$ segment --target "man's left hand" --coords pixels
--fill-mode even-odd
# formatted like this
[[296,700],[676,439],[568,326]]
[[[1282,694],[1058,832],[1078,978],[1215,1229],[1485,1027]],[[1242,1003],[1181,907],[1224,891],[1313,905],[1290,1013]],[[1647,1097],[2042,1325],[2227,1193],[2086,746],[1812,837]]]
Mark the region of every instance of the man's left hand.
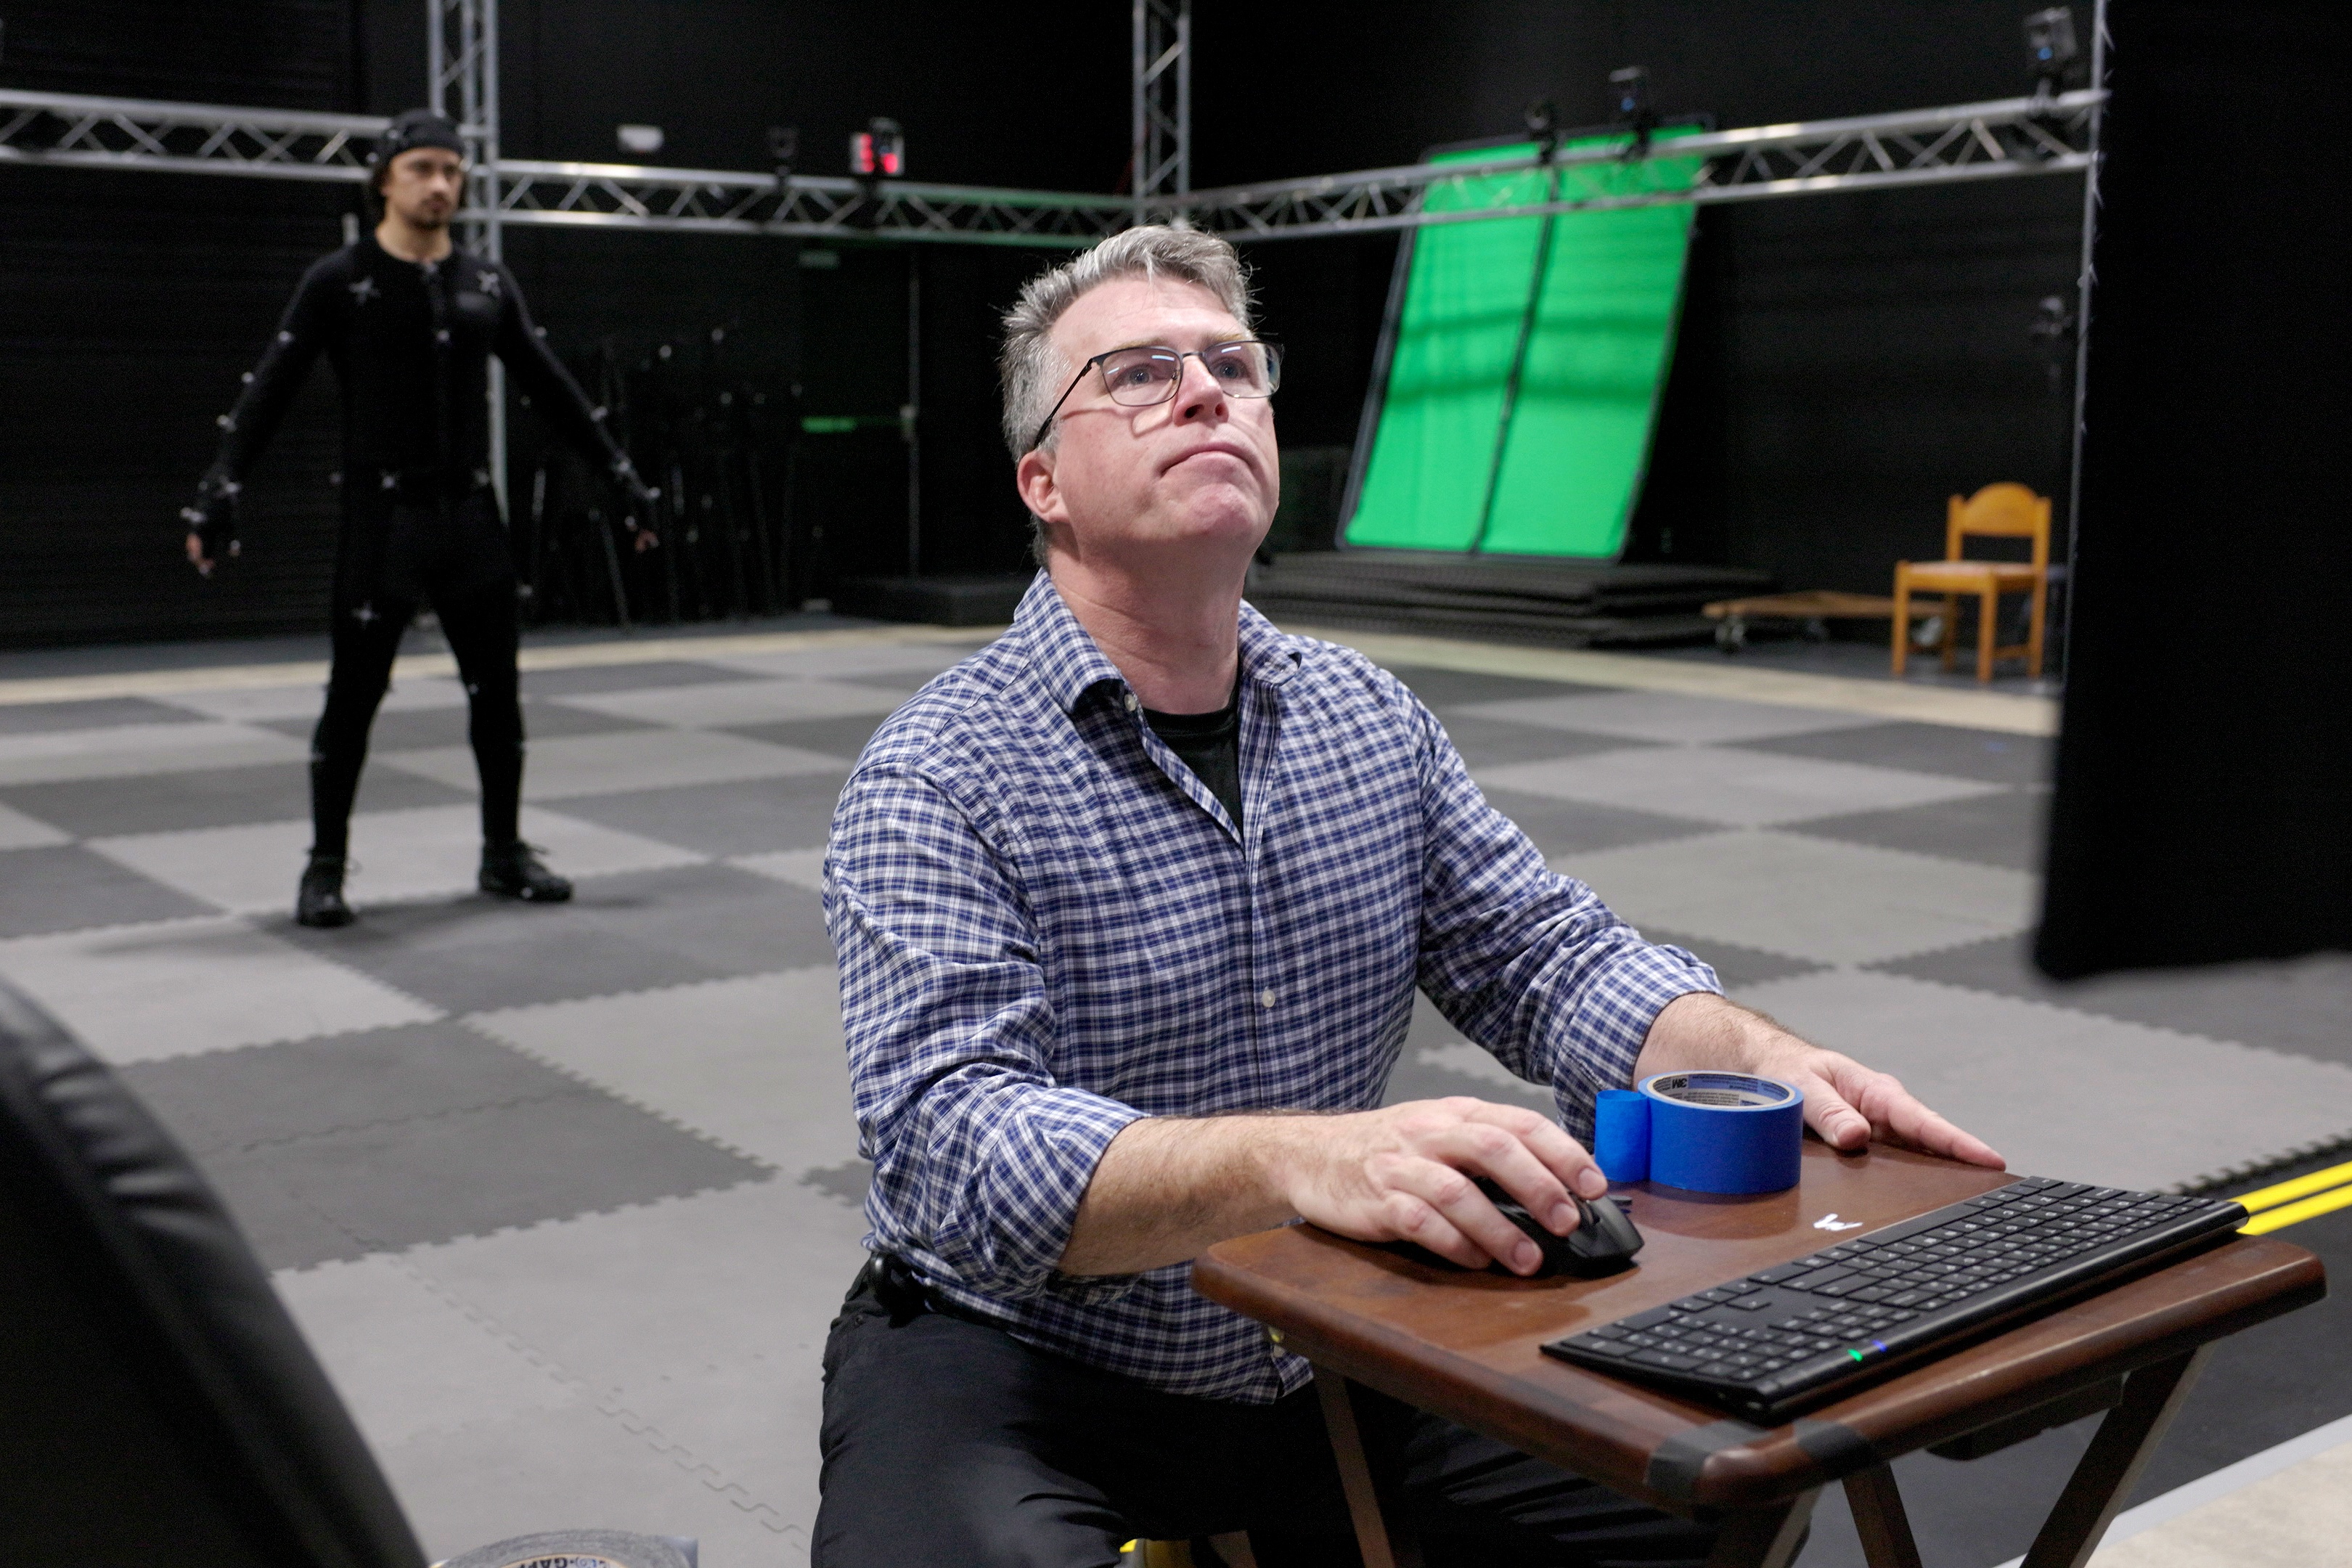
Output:
[[1991,1168],[2005,1168],[2005,1159],[1986,1143],[1944,1119],[1910,1094],[1895,1078],[1799,1038],[1769,1018],[1710,994],[1697,992],[1676,998],[1656,1016],[1636,1067],[1636,1081],[1662,1072],[1708,1069],[1743,1072],[1789,1082],[1804,1093],[1806,1122],[1826,1143],[1842,1150],[1856,1150],[1875,1140]]

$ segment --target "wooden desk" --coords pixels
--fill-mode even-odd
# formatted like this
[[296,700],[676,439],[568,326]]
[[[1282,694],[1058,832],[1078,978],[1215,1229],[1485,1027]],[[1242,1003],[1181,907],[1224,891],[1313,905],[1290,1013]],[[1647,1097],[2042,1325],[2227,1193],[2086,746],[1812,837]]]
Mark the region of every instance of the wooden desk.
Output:
[[1800,1542],[1821,1488],[1843,1480],[1873,1568],[1916,1568],[1919,1563],[1888,1462],[1920,1447],[1948,1445],[1970,1458],[2099,1409],[2112,1409],[2036,1541],[2027,1568],[2081,1568],[2125,1498],[2215,1341],[2325,1296],[2324,1268],[2309,1252],[2273,1239],[2242,1237],[1871,1386],[1775,1429],[1727,1418],[1719,1409],[1544,1356],[1539,1344],[1835,1244],[1814,1222],[1832,1213],[1873,1229],[2006,1184],[2012,1176],[1885,1147],[1843,1156],[1809,1139],[1798,1188],[1760,1197],[1727,1198],[1637,1184],[1632,1214],[1648,1241],[1635,1269],[1605,1279],[1534,1279],[1448,1269],[1300,1225],[1222,1243],[1195,1263],[1194,1285],[1205,1295],[1265,1323],[1314,1365],[1368,1568],[1407,1568],[1420,1561],[1377,1472],[1367,1465],[1346,1389],[1350,1379],[1664,1510],[1723,1521],[1714,1563],[1727,1568],[1784,1568]]

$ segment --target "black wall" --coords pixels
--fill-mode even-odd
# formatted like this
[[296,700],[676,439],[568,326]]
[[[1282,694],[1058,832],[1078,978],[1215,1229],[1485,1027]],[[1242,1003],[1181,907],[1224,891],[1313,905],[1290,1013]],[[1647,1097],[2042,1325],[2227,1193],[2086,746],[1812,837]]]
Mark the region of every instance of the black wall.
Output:
[[[1943,495],[2004,477],[2062,490],[2063,414],[2028,328],[2040,297],[2072,286],[2080,186],[2060,177],[1864,197],[1814,197],[1706,210],[1634,554],[1767,565],[1791,585],[1883,589],[1895,558],[1939,551]],[[173,512],[206,460],[210,428],[307,258],[332,247],[348,195],[284,184],[0,168],[8,242],[0,258],[0,642],[205,635],[314,625],[332,522],[325,377],[258,476],[246,562],[202,591],[175,562]],[[1601,120],[1606,70],[1632,60],[1652,68],[1658,106],[1738,124],[2000,97],[2023,90],[2019,0],[1941,4],[1465,4],[1287,8],[1198,0],[1195,184],[1412,161],[1428,144],[1512,131],[1528,98],[1553,96],[1569,122]],[[1008,10],[923,3],[884,9],[727,0],[504,0],[504,145],[510,155],[614,160],[616,122],[664,125],[664,163],[759,168],[770,123],[799,125],[806,169],[838,173],[847,133],[874,113],[901,120],[919,177],[1041,187],[1115,189],[1126,163],[1126,8],[1069,0]],[[922,271],[924,565],[938,572],[1016,563],[1022,521],[993,428],[992,320],[1036,255],[957,247],[856,255],[812,269],[793,246],[754,239],[515,231],[509,248],[540,315],[566,355],[681,353],[728,326],[733,365],[802,389],[807,414],[888,414],[904,395],[907,269]],[[8,0],[0,84],[388,112],[423,98],[421,8],[409,0],[278,0],[236,8]],[[1353,441],[1396,247],[1391,238],[1254,246],[1266,325],[1293,346],[1279,419],[1292,447]],[[892,571],[904,563],[906,462],[893,435],[801,442],[803,526],[827,530],[817,567]]]
[[2074,645],[2057,768],[2045,910],[2036,956],[2051,973],[2293,955],[2352,942],[2352,692],[2339,631],[2352,564],[2352,469],[2345,436],[2352,407],[2343,287],[2347,183],[2340,165],[2284,155],[2315,107],[2338,98],[2352,61],[2352,26],[2340,5],[2137,0],[2118,15],[2089,375]]

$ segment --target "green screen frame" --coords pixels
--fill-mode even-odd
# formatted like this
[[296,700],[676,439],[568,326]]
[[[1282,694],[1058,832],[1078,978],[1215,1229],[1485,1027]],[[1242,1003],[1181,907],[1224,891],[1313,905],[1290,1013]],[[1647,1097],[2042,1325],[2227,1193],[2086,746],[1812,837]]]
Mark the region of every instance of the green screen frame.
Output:
[[[1686,202],[1427,226],[1415,232],[1398,261],[1402,286],[1392,311],[1385,374],[1376,380],[1366,423],[1372,430],[1343,536],[1349,546],[1614,560],[1640,489],[1677,329],[1694,211]],[[1427,211],[1458,211],[1546,201],[1551,173],[1533,167],[1432,187]],[[1579,165],[1579,182],[1614,195],[1689,188],[1704,160],[1654,157],[1623,163]],[[1437,153],[1432,163],[1481,161],[1538,152],[1534,144]],[[1622,136],[1570,142],[1569,148],[1623,145]]]

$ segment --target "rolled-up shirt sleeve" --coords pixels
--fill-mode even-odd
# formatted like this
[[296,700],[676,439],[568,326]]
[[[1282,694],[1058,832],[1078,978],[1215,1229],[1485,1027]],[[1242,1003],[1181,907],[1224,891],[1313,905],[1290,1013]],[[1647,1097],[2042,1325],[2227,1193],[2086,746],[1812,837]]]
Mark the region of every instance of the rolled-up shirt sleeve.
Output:
[[1083,1194],[1108,1142],[1140,1113],[1124,1103],[1057,1082],[1050,1064],[1055,1019],[1034,926],[1008,857],[968,809],[908,765],[861,766],[837,805],[827,859],[825,910],[838,961],[848,1062],[862,1151],[876,1165],[866,1207],[873,1246],[908,1258],[925,1277],[1009,1300],[1047,1294],[1077,1301],[1116,1295],[1133,1285],[1129,1278],[1074,1279],[1056,1272]]
[[1486,803],[1434,715],[1407,695],[1422,735],[1426,841],[1419,983],[1444,1014],[1519,1078],[1550,1087],[1570,1132],[1589,1142],[1597,1091],[1628,1086],[1649,1029],[1661,1009],[1680,995],[1720,990],[1714,970],[1681,948],[1647,942],[1582,882],[1548,868],[1541,852],[1516,826]]

